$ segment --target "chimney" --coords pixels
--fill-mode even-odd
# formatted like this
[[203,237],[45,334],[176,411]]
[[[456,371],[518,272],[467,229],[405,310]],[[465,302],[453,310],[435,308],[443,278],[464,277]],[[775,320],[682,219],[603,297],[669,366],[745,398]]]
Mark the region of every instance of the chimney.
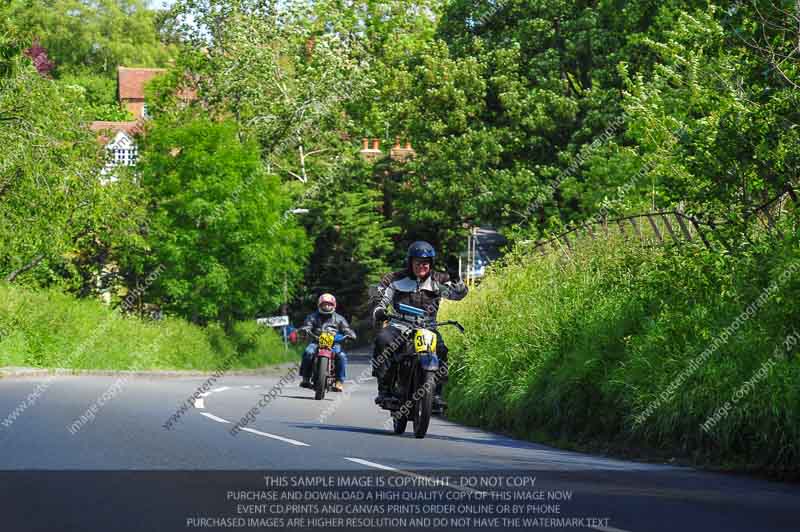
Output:
[[[368,161],[372,162],[378,159],[383,155],[380,149],[380,139],[376,138],[368,138],[364,137],[366,138],[362,138],[362,148],[360,152],[363,158]],[[372,146],[370,149],[370,141]]]
[[403,146],[399,137],[396,140],[394,147],[390,151],[390,156],[392,160],[398,162],[403,163],[415,155],[414,151],[411,147],[410,141],[405,141],[405,146]]

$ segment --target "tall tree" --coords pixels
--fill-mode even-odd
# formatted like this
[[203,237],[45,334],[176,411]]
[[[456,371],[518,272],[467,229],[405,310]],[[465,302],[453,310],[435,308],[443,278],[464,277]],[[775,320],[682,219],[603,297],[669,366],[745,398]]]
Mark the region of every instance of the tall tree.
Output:
[[0,30],[0,53],[2,60],[0,79],[0,177],[0,271],[8,281],[18,281],[26,272],[35,271],[40,282],[62,281],[71,256],[78,254],[83,240],[96,237],[103,226],[113,228],[104,235],[121,234],[136,230],[135,217],[121,216],[129,206],[118,190],[108,190],[101,186],[98,178],[103,162],[101,150],[94,137],[85,126],[86,113],[74,92],[39,73],[29,55],[23,53],[31,44]]
[[38,39],[55,65],[54,73],[56,77],[68,74],[97,74],[114,78],[117,65],[154,67],[164,66],[174,53],[174,47],[162,44],[156,24],[156,12],[148,8],[146,0],[11,0],[6,12],[9,22]]
[[219,321],[230,325],[236,320],[253,318],[257,313],[271,311],[283,302],[284,285],[292,287],[300,280],[310,248],[304,232],[291,217],[284,216],[292,206],[290,200],[282,191],[279,178],[264,171],[257,146],[253,141],[240,141],[236,124],[230,121],[216,122],[200,116],[186,116],[176,122],[163,119],[152,124],[144,140],[141,165],[142,183],[150,199],[148,244],[151,250],[143,265],[131,265],[144,273],[163,265],[163,273],[147,294],[167,310],[178,313],[195,322]]

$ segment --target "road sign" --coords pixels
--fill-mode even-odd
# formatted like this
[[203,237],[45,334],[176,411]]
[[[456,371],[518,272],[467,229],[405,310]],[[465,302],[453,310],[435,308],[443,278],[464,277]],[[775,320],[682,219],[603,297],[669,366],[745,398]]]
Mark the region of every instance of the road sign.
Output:
[[289,325],[289,317],[286,315],[282,316],[279,316],[263,318],[260,318],[256,320],[258,324],[267,326],[276,327],[281,327]]

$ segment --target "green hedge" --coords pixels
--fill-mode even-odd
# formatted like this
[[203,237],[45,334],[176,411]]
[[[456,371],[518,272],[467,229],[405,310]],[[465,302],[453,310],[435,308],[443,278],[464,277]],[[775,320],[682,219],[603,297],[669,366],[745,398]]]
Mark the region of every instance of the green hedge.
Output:
[[[462,302],[445,305],[444,316],[462,321],[468,334],[446,333],[451,350],[450,413],[458,420],[523,436],[555,442],[578,448],[605,448],[640,456],[665,454],[687,458],[696,463],[743,469],[798,471],[800,454],[800,345],[787,351],[783,343],[796,327],[800,331],[800,247],[797,231],[783,242],[764,243],[736,257],[691,246],[665,249],[644,247],[612,239],[598,243],[584,242],[570,258],[551,256],[545,258],[515,253]],[[728,400],[733,404],[724,417],[708,422]],[[779,290],[765,291],[774,280],[780,284]],[[752,313],[735,321],[749,306]]]
[[124,316],[99,302],[91,300],[78,300],[56,290],[33,290],[0,283],[0,366],[14,366],[50,368],[99,369],[127,370],[176,369],[210,370],[229,364],[234,368],[253,368],[280,362],[297,360],[295,349],[285,354],[281,338],[272,330],[261,327],[254,322],[237,323],[229,335],[216,325],[202,328],[177,318],[169,318],[159,321],[143,321],[131,316]]

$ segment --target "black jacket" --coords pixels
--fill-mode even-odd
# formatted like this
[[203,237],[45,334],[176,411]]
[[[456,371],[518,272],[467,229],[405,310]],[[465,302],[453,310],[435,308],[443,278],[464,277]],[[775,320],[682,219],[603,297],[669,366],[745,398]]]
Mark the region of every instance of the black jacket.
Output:
[[332,331],[342,333],[353,340],[356,340],[356,333],[353,331],[348,322],[343,316],[335,312],[329,315],[321,314],[318,310],[307,316],[303,326],[297,330],[306,330],[318,335],[323,331]]
[[422,283],[415,277],[409,274],[407,270],[390,273],[383,277],[379,286],[379,300],[375,309],[381,308],[385,311],[391,303],[397,313],[399,304],[404,304],[416,307],[424,310],[427,318],[436,319],[441,299],[460,300],[467,296],[468,288],[462,281],[452,282],[448,273],[434,272]]

